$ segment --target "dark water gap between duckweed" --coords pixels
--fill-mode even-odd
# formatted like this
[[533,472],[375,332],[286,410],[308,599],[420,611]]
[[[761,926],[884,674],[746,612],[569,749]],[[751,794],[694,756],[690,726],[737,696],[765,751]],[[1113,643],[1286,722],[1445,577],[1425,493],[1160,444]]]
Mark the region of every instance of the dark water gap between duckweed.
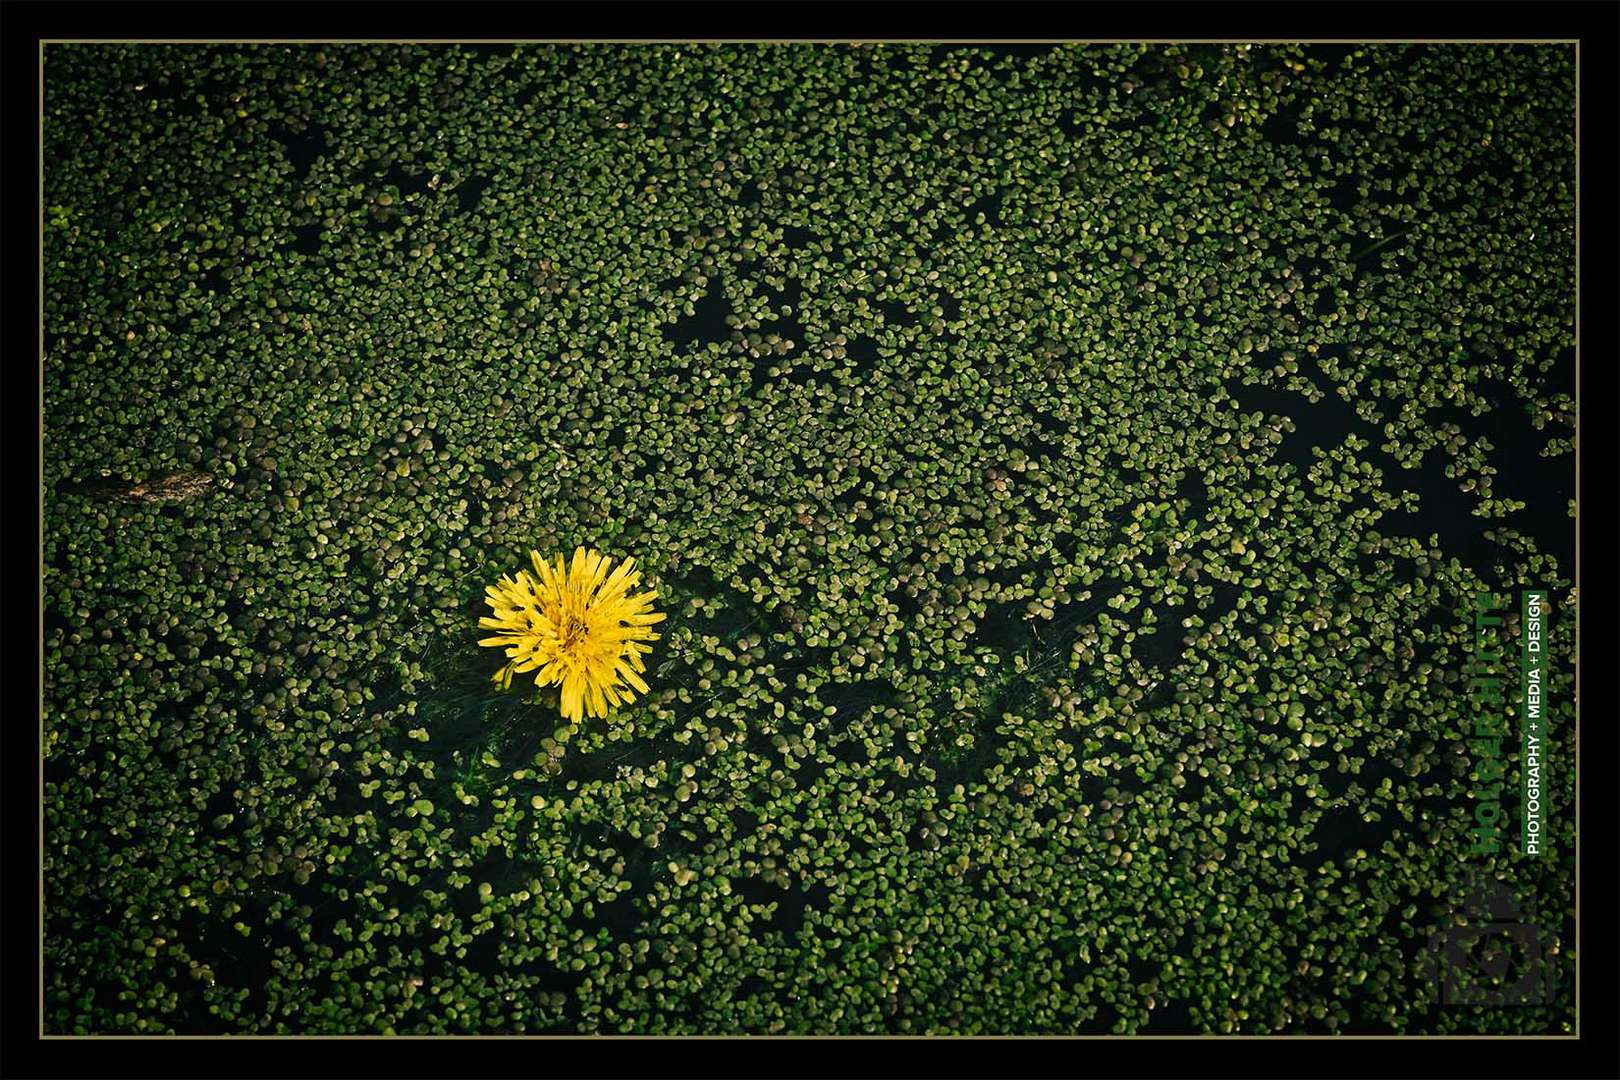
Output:
[[[1333,450],[1353,434],[1371,444],[1356,455],[1382,470],[1386,488],[1396,495],[1404,490],[1419,494],[1417,511],[1385,510],[1380,524],[1421,539],[1438,533],[1443,548],[1477,567],[1488,567],[1502,552],[1486,535],[1493,527],[1492,520],[1473,515],[1479,496],[1460,491],[1456,480],[1445,475],[1447,455],[1443,446],[1428,450],[1419,469],[1408,469],[1381,448],[1387,436],[1343,400],[1312,360],[1308,376],[1322,394],[1314,404],[1296,391],[1265,385],[1228,381],[1226,391],[1243,412],[1256,410],[1294,420],[1295,430],[1284,437],[1278,456],[1305,472],[1317,461],[1311,449]],[[1572,574],[1574,541],[1565,504],[1573,497],[1574,456],[1550,457],[1540,455],[1547,439],[1536,432],[1508,386],[1498,383],[1482,388],[1493,408],[1478,418],[1460,407],[1443,408],[1432,414],[1437,422],[1457,424],[1471,443],[1487,438],[1493,447],[1486,459],[1497,467],[1498,494],[1525,502],[1527,507],[1507,520],[1530,536]]]

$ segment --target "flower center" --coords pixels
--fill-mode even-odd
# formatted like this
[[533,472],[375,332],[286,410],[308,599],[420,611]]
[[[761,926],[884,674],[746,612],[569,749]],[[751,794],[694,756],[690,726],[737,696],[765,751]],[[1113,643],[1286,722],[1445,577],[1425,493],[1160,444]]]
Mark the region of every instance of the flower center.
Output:
[[560,635],[562,648],[566,650],[573,650],[582,645],[588,634],[588,628],[586,623],[581,617],[574,615],[569,615],[564,617]]

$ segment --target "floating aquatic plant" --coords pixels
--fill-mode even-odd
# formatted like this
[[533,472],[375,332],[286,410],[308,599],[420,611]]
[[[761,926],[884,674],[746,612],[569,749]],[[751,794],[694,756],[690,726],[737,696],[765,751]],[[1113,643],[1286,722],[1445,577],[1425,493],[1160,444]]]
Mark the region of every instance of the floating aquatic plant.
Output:
[[646,643],[660,636],[648,628],[667,616],[652,610],[655,592],[628,593],[641,579],[629,557],[610,573],[612,560],[599,553],[579,546],[566,569],[561,554],[550,564],[531,551],[534,574],[521,570],[485,590],[494,615],[480,618],[480,626],[502,632],[479,641],[482,646],[506,647],[509,660],[494,676],[495,682],[508,689],[514,674],[535,671],[536,686],[560,685],[562,715],[577,723],[586,709],[594,717],[605,717],[610,707],[633,700],[635,691],[645,694],[650,690],[638,673],[645,670],[642,656],[652,650]]
[[[1574,1030],[1574,845],[1574,718],[1574,49],[1565,45],[449,45],[48,44],[45,57],[43,295],[42,741],[45,1028],[53,1034],[1530,1033]],[[1437,1008],[1411,957],[1466,867],[1476,775],[1463,602],[1484,581],[1556,592],[1549,645],[1553,858],[1497,862],[1533,897],[1562,989],[1546,1007]],[[525,562],[485,564],[481,551],[571,553],[575,535],[617,554],[658,551],[660,609],[686,609],[646,658],[652,691],[608,721],[542,731],[517,695],[463,694],[473,621],[461,601]],[[194,497],[152,499],[154,477],[212,477]]]

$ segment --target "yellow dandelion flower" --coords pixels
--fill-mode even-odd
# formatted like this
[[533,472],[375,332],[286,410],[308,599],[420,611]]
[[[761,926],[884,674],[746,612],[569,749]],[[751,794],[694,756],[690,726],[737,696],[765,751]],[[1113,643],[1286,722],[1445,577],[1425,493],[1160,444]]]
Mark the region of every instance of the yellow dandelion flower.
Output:
[[655,592],[629,593],[641,578],[628,557],[615,570],[606,556],[579,546],[566,567],[560,553],[551,564],[532,551],[533,575],[525,568],[485,589],[494,616],[480,618],[480,626],[500,633],[480,640],[480,645],[506,648],[509,661],[493,678],[506,689],[515,674],[535,671],[536,686],[561,685],[561,713],[572,722],[579,722],[586,710],[594,717],[605,717],[610,707],[634,700],[634,692],[649,693],[640,673],[646,671],[642,657],[652,650],[646,643],[661,636],[648,628],[667,617],[652,610]]

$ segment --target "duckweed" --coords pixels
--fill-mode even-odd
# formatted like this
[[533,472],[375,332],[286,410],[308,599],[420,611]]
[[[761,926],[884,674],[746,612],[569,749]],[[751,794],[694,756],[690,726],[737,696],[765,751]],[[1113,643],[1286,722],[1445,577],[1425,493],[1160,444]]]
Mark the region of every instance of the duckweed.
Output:
[[[1553,1032],[1573,1027],[1574,58],[1567,46],[1211,46],[643,45],[51,45],[45,56],[44,838],[46,1030],[55,1033],[518,1033]],[[583,546],[632,555],[669,615],[639,700],[558,725],[556,699],[491,684],[501,661],[470,638],[487,583],[530,553]],[[1477,763],[1466,738],[1474,591],[1551,590],[1549,857],[1468,856]],[[1546,1004],[1514,1009],[1439,1008],[1419,957],[1473,869],[1534,894],[1562,983]]]

